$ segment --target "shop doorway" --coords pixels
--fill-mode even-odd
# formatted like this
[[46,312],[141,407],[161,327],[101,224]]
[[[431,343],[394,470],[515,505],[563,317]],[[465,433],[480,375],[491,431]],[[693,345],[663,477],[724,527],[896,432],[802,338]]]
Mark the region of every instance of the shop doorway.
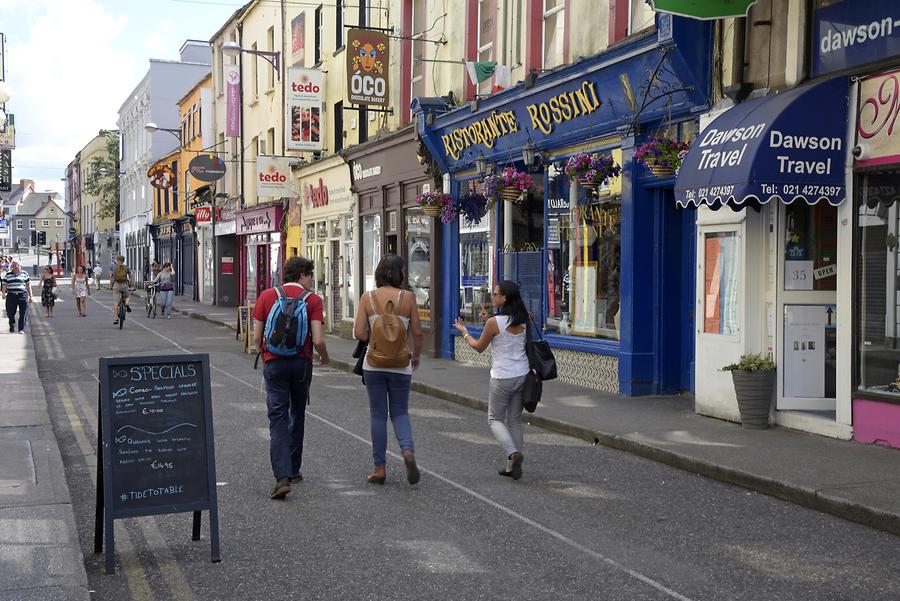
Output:
[[340,328],[343,313],[342,304],[342,276],[341,269],[342,263],[340,249],[340,240],[332,240],[330,243],[330,258],[331,296],[329,305],[331,309],[331,323],[333,328]]
[[811,205],[798,201],[791,204],[778,206],[778,235],[775,246],[777,257],[777,290],[776,317],[779,361],[776,409],[781,410],[798,410],[821,413],[823,417],[835,418],[836,402],[837,312],[837,231],[838,209],[825,202]]
[[675,202],[673,188],[663,188],[658,191],[657,206],[661,207],[657,236],[660,251],[657,255],[659,263],[659,274],[656,303],[658,307],[657,322],[659,351],[657,355],[656,378],[659,393],[694,392],[695,322],[695,306],[696,208],[678,208]]

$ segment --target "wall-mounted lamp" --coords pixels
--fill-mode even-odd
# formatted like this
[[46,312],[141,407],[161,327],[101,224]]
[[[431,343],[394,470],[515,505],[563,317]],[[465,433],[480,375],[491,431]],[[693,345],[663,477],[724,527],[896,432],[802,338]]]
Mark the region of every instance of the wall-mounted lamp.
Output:
[[480,175],[485,175],[487,171],[488,159],[480,152],[475,161],[476,165],[476,169]]
[[526,144],[522,149],[522,153],[523,161],[526,167],[533,167],[535,163],[536,157],[536,149],[530,140]]
[[158,126],[153,122],[148,122],[144,127],[145,131],[151,134],[151,135],[158,131],[164,131],[171,134],[177,138],[180,146],[182,145],[181,134],[181,130],[173,128],[163,128]]
[[223,54],[234,57],[239,56],[242,52],[262,57],[272,65],[276,73],[276,75],[280,80],[280,69],[281,53],[278,51],[271,51],[251,50],[242,48],[237,42],[230,41],[222,43],[221,47]]

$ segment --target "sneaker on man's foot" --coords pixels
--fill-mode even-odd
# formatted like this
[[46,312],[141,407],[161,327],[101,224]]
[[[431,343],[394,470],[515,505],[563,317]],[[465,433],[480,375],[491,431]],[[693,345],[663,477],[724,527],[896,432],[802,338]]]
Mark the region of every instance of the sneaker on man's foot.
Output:
[[15,327],[13,326],[9,328],[9,332],[12,333],[16,332],[15,331]]
[[303,475],[301,471],[298,471],[298,473],[290,476],[289,479],[290,484],[300,483],[303,479]]
[[281,478],[276,481],[276,485],[270,496],[271,499],[276,500],[284,499],[287,494],[291,492],[291,487],[288,478]]

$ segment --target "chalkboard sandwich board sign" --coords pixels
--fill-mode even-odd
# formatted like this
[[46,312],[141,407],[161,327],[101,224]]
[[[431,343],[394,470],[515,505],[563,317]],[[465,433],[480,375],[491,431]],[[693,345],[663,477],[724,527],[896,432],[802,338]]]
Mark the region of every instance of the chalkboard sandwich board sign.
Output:
[[106,572],[113,573],[115,561],[113,519],[194,511],[193,540],[199,540],[201,510],[209,510],[212,561],[220,561],[209,360],[206,354],[191,355],[145,356],[100,359],[99,432],[99,447],[95,533],[95,552],[102,551],[104,525],[106,537]]

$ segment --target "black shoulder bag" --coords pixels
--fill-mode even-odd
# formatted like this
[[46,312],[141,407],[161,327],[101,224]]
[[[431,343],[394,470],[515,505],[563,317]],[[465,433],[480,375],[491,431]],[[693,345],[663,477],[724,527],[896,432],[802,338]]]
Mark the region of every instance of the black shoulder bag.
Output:
[[[530,368],[535,371],[542,381],[557,379],[557,367],[555,359],[550,348],[549,343],[542,338],[534,340],[531,333],[531,329],[526,323],[526,338],[525,349]],[[537,327],[530,315],[529,316],[530,323],[534,330],[538,331]]]

